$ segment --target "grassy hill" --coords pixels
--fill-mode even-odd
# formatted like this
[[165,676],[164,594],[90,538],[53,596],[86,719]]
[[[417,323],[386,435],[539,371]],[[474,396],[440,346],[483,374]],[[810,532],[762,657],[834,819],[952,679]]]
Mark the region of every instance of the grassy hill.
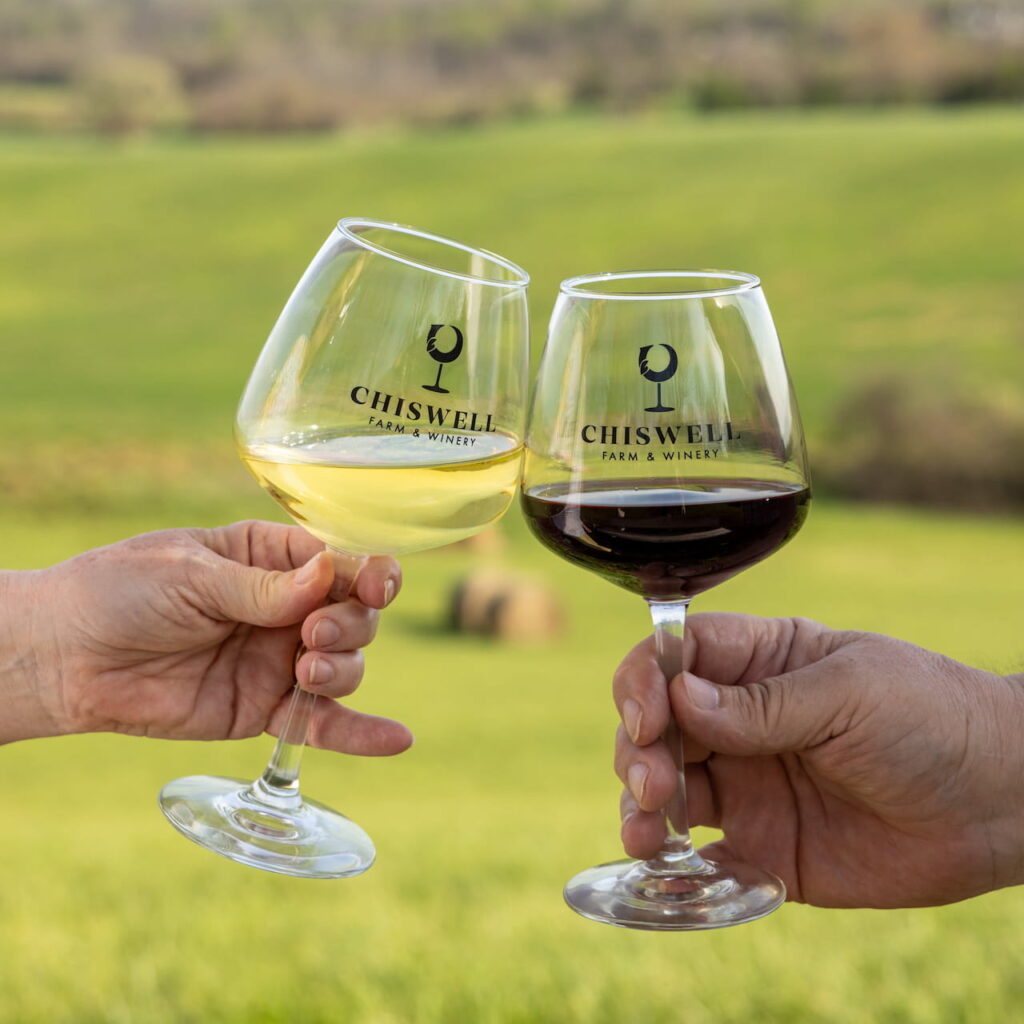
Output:
[[1024,158],[1024,121],[1015,109],[959,115],[911,112],[527,122],[479,131],[272,140],[160,142],[108,145],[84,141],[0,141],[0,193],[5,199],[5,229],[0,240],[0,324],[4,361],[0,471],[12,501],[53,509],[71,496],[88,505],[165,504],[171,488],[199,514],[213,496],[246,486],[230,452],[230,423],[237,395],[283,301],[338,216],[356,213],[412,223],[495,249],[531,270],[534,335],[539,347],[560,278],[593,270],[697,265],[751,270],[761,275],[781,333],[813,444],[831,430],[836,402],[862,379],[892,373],[960,381],[998,401],[1023,403],[1024,355],[1020,332],[1024,254],[1016,231],[1024,216],[1019,170]]

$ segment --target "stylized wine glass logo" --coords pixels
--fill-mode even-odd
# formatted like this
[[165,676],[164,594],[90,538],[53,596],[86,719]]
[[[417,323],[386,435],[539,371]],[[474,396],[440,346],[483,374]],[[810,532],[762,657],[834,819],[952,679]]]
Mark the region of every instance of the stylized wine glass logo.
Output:
[[[641,347],[639,351],[639,372],[646,379],[657,384],[657,402],[655,406],[644,408],[648,412],[664,412],[673,411],[674,407],[670,407],[663,404],[661,390],[661,384],[674,376],[678,368],[678,358],[673,346],[662,344],[658,346],[649,345]],[[667,364],[663,370],[652,370],[648,361],[648,355],[653,347],[659,347],[665,349],[668,354]]]
[[[448,394],[450,390],[440,387],[441,375],[445,364],[452,362],[460,356],[464,345],[464,338],[460,329],[453,325],[433,324],[427,337],[426,344],[426,350],[439,365],[436,381],[433,385],[423,385],[424,389],[435,393]],[[437,335],[446,325],[455,335],[455,344],[446,351],[438,347]]]

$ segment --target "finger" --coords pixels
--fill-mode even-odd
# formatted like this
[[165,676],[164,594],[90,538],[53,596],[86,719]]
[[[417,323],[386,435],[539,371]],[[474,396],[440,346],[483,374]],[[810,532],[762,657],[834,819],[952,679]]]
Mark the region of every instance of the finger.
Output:
[[[661,810],[651,811],[642,809],[628,788],[623,793],[620,803],[620,813],[623,819],[621,834],[623,847],[630,856],[644,860],[655,855],[665,842],[668,831],[665,826],[665,813]],[[674,822],[677,828],[702,825],[712,828],[722,828],[721,814],[715,804],[707,768],[702,765],[686,765],[687,820]]]
[[208,555],[193,566],[190,580],[204,613],[214,618],[265,627],[279,627],[293,624],[301,620],[324,601],[331,583],[332,573],[329,557],[321,551],[298,569],[286,572],[246,566],[226,558]]
[[685,736],[682,741],[683,745],[683,749],[684,763],[688,764],[695,763],[706,762],[712,752],[707,747],[693,736]]
[[647,859],[656,855],[663,845],[666,835],[664,816],[656,812],[647,812],[640,809],[627,789],[623,795],[620,805],[622,820],[620,835],[624,849],[629,856],[641,859]]
[[302,640],[308,649],[324,652],[351,651],[365,646],[371,642],[376,632],[380,613],[356,600],[351,599],[316,610],[307,617],[302,626]]
[[702,826],[721,828],[721,814],[716,802],[707,765],[703,764],[686,765],[687,823],[677,823],[678,828],[684,824],[695,827]]
[[328,654],[317,652],[306,652],[296,664],[295,677],[300,687],[311,692],[330,698],[337,698],[349,695],[360,685],[364,671],[364,657],[361,649],[342,653]]
[[616,735],[615,769],[617,775],[632,794],[639,808],[646,811],[657,811],[665,805],[676,790],[678,777],[670,752],[664,742],[659,741],[644,747],[639,747],[632,743],[624,728],[620,726]]
[[657,663],[652,640],[649,638],[634,647],[620,664],[613,679],[613,696],[627,732],[634,743],[642,746],[654,742],[669,725],[670,715],[667,682]]
[[810,620],[797,618],[766,618],[732,613],[700,613],[688,617],[686,625],[686,668],[698,675],[725,685],[755,681],[803,667],[826,656],[845,635]]
[[401,588],[402,580],[401,568],[395,559],[385,556],[375,556],[365,560],[354,581],[354,585],[350,584],[351,593],[367,606],[378,609],[384,609],[394,600]]
[[402,723],[389,719],[359,712],[330,700],[318,700],[314,709],[307,741],[311,746],[337,752],[365,756],[391,756],[402,752],[412,745],[413,739],[411,732]]
[[673,681],[670,691],[673,713],[689,734],[716,752],[737,755],[763,755],[810,749],[846,731],[857,715],[867,682],[849,671],[845,659],[828,658],[793,672],[743,685],[720,686],[687,672]]
[[329,595],[336,601],[341,601],[351,596],[357,598],[368,606],[380,609],[386,607],[396,596],[401,585],[401,570],[397,562],[389,556],[358,556],[331,550],[330,554],[335,572],[335,580]]
[[324,544],[298,526],[254,520],[249,520],[211,529],[193,531],[202,544],[223,557],[246,565],[280,571],[288,571],[304,565],[315,555],[324,550]]

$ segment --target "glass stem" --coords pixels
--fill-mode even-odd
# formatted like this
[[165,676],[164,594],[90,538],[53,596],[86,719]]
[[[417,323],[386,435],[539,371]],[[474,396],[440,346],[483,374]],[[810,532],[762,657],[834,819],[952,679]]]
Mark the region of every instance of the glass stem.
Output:
[[[250,791],[259,802],[279,809],[292,810],[303,805],[299,789],[299,774],[312,714],[318,697],[294,685],[284,724],[267,766],[260,778],[253,783]],[[327,547],[334,560],[335,574],[352,572],[352,556]],[[368,559],[361,557],[350,581],[346,596],[351,596],[355,591],[358,574]],[[300,644],[294,657],[294,666],[307,651],[305,644]],[[338,596],[332,589],[331,596],[337,601]]]
[[[293,690],[286,714],[285,723],[266,768],[252,788],[255,795],[262,802],[278,808],[292,808],[302,804],[299,789],[299,774],[310,721],[317,697],[295,685]],[[303,644],[296,655],[296,663],[306,649]]]
[[[675,763],[677,771],[677,788],[665,811],[666,840],[660,852],[644,864],[645,872],[655,875],[675,875],[708,872],[710,868],[693,846],[688,827],[687,803],[682,736],[673,716],[670,715],[670,723],[663,736]],[[686,615],[690,600],[653,600],[648,600],[655,631],[656,658],[667,685],[684,670],[683,645]]]

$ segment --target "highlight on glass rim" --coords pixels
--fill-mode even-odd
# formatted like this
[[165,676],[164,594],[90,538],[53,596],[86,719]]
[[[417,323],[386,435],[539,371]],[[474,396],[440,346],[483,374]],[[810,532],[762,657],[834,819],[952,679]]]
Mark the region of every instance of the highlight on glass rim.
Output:
[[469,3],[253,4],[11,0],[0,31],[0,182],[8,202],[0,255],[4,369],[0,589],[0,755],[7,763],[8,883],[1,891],[0,1018],[21,1022],[606,1022],[1012,1022],[1024,1013],[1015,955],[1024,888],[1024,651],[1014,613],[1024,599],[1024,368],[1019,309],[1024,20],[999,0],[873,4]]

